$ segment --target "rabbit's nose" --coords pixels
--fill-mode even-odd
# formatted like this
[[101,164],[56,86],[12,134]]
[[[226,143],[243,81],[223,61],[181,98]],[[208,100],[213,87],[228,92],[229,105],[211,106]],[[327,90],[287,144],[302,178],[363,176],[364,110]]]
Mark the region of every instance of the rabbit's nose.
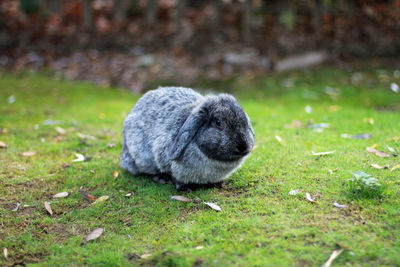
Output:
[[246,141],[242,141],[238,143],[236,149],[237,147],[237,151],[239,155],[240,154],[243,155],[248,153],[249,151],[249,146]]

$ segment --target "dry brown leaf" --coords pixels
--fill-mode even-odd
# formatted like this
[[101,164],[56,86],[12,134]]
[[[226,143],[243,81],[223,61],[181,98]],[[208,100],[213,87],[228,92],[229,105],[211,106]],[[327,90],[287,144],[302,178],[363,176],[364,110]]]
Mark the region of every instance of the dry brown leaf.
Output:
[[392,170],[390,171],[393,171],[400,168],[400,164],[396,165],[390,169]]
[[146,253],[142,255],[139,257],[143,259],[150,257],[151,255],[151,253]]
[[380,157],[391,157],[392,155],[388,153],[381,151],[376,150],[374,147],[368,147],[366,148],[367,152],[372,153]]
[[67,192],[61,192],[56,194],[52,197],[55,198],[63,198],[68,196],[70,194]]
[[115,179],[119,176],[119,172],[118,171],[114,171],[113,174],[114,179]]
[[174,200],[185,202],[191,202],[192,200],[186,197],[177,195],[178,196],[171,196],[171,199]]
[[383,151],[379,151],[374,154],[380,157],[391,157],[392,155]]
[[105,195],[106,196],[102,196],[97,199],[96,200],[96,201],[92,203],[92,205],[99,204],[97,203],[103,202],[109,199],[109,196]]
[[374,119],[372,118],[363,118],[363,122],[366,123],[370,123],[372,126],[374,123]]
[[317,153],[313,151],[312,150],[312,155],[317,156],[319,156],[331,154],[335,152],[335,150],[333,151],[323,152],[319,152]]
[[45,208],[50,215],[53,215],[53,212],[51,206],[49,202],[44,202],[44,204]]
[[54,128],[56,129],[56,131],[60,134],[62,135],[66,133],[66,132],[67,131],[62,128],[58,126]]
[[303,128],[303,126],[304,126],[302,122],[298,120],[293,120],[291,124],[287,124],[286,123],[285,128],[292,128],[294,129],[299,128]]
[[314,203],[315,202],[315,198],[314,198],[310,195],[311,194],[307,192],[306,195],[306,199],[309,201]]
[[339,110],[340,108],[340,106],[334,105],[330,106],[329,107],[329,111],[331,112],[335,112]]
[[93,136],[89,135],[81,134],[83,133],[78,133],[78,137],[82,139],[84,139],[97,140],[97,138]]
[[6,261],[8,261],[8,249],[7,248],[3,248],[3,254]]
[[296,190],[291,190],[289,193],[289,195],[296,195],[300,193],[301,191],[301,189],[294,189]]
[[337,167],[333,169],[330,169],[328,170],[330,174],[332,174],[337,171],[338,171],[339,168]]
[[388,150],[393,153],[396,153],[395,149],[391,148],[392,147],[387,146]]
[[7,148],[8,146],[8,145],[1,141],[0,142],[0,148]]
[[84,244],[85,246],[87,242],[94,240],[101,236],[103,234],[104,230],[103,228],[98,228],[92,231],[86,236],[84,238],[81,243],[82,247]]
[[222,211],[221,207],[214,203],[207,202],[203,202],[204,204],[215,210],[220,212],[221,211]]
[[341,250],[334,250],[331,255],[327,262],[326,262],[321,266],[324,267],[330,267],[335,259],[343,252],[343,249],[339,249]]
[[78,154],[74,154],[76,155],[76,159],[72,160],[72,162],[80,162],[85,160],[85,158],[82,154],[76,153]]
[[53,143],[57,143],[62,140],[62,135],[58,135],[53,139]]
[[377,169],[388,169],[389,167],[389,165],[381,166],[377,164],[371,164],[371,166]]
[[334,202],[333,205],[335,207],[342,209],[344,209],[348,207],[347,205],[336,203],[338,202]]
[[91,195],[86,192],[81,188],[80,187],[80,191],[83,198],[90,201],[94,201],[98,198]]
[[28,152],[22,152],[21,155],[25,157],[29,157],[34,155],[37,153],[35,151],[32,151]]
[[21,203],[17,202],[17,204],[15,208],[11,210],[14,211],[18,211],[19,207],[20,209]]

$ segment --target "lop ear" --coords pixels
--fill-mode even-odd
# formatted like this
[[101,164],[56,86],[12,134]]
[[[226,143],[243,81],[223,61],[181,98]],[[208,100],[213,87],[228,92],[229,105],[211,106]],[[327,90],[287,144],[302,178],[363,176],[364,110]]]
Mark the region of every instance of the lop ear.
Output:
[[190,114],[182,126],[179,130],[177,135],[175,138],[171,147],[170,159],[173,160],[180,158],[187,145],[189,144],[196,134],[200,128],[207,120],[207,113],[204,108]]

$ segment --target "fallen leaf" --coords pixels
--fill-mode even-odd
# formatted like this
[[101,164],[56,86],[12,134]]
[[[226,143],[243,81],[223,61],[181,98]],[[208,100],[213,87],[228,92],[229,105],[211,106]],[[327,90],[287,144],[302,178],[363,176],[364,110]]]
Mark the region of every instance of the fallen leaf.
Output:
[[114,179],[116,179],[119,175],[118,171],[114,171],[113,174]]
[[343,252],[343,249],[339,249],[341,250],[334,250],[329,258],[322,266],[323,267],[330,267],[335,259]]
[[392,170],[390,171],[393,171],[400,168],[400,164],[396,165],[390,169]]
[[330,128],[330,124],[328,123],[318,123],[316,124],[309,124],[307,127],[307,128],[312,129],[325,129]]
[[330,169],[328,170],[330,174],[332,174],[338,170],[338,168],[337,168],[333,169],[334,170]]
[[344,209],[348,207],[347,205],[336,203],[338,202],[334,202],[333,205],[335,207],[342,209]]
[[8,145],[1,141],[0,142],[0,148],[7,148],[8,146]]
[[340,137],[345,138],[351,138],[351,135],[344,133],[340,135],[342,136]]
[[300,193],[301,191],[301,189],[294,189],[296,190],[291,190],[289,193],[289,195],[296,195]]
[[15,98],[16,100],[15,96],[11,95],[8,99],[8,103],[11,104],[15,103]]
[[378,146],[378,144],[373,144],[373,145],[369,147],[373,148],[377,148]]
[[81,134],[83,133],[78,133],[78,137],[82,139],[84,139],[97,140],[97,138],[93,136],[89,135]]
[[107,146],[107,148],[112,148],[116,146],[115,143],[108,143]]
[[221,207],[214,203],[207,202],[203,202],[204,204],[217,211],[222,211]]
[[41,124],[46,125],[54,125],[61,124],[61,122],[56,120],[46,120]]
[[92,203],[92,205],[99,204],[97,203],[103,202],[109,199],[109,196],[105,195],[106,196],[102,196],[96,199],[96,201]]
[[370,139],[372,136],[372,134],[357,134],[359,135],[355,135],[351,136],[351,139]]
[[130,197],[132,194],[133,193],[128,193],[124,196],[126,197]]
[[81,188],[80,187],[80,191],[83,198],[87,200],[94,201],[97,199],[97,198],[91,195],[86,192]]
[[139,257],[143,259],[150,257],[151,255],[151,253],[146,253],[142,255]]
[[78,162],[86,160],[85,159],[85,157],[81,154],[76,154],[76,156],[77,158],[71,161],[74,162]]
[[98,228],[92,231],[86,236],[84,238],[81,243],[82,247],[84,244],[85,246],[87,242],[94,240],[101,236],[103,234],[104,230],[103,228]]
[[49,202],[44,202],[44,204],[45,208],[50,215],[53,215],[53,212],[51,206]]
[[275,134],[275,138],[276,138],[278,142],[282,142],[282,138],[280,136],[276,135]]
[[7,248],[3,248],[3,254],[6,261],[8,261],[8,249]]
[[388,150],[394,153],[396,152],[395,149],[391,148],[392,147],[387,146]]
[[371,164],[371,166],[377,169],[388,169],[389,167],[389,165],[381,166],[377,164]]
[[395,83],[391,83],[390,87],[393,92],[398,93],[399,91],[399,85],[398,85]]
[[56,194],[52,197],[55,198],[63,198],[68,196],[70,194],[67,192],[61,192]]
[[392,155],[388,153],[381,151],[379,151],[372,147],[368,147],[366,148],[367,152],[372,153],[373,153],[378,156],[381,157],[391,157]]
[[312,155],[316,156],[325,155],[331,154],[335,152],[335,149],[334,151],[322,152],[314,153],[316,152],[312,151]]
[[34,151],[30,151],[32,152],[22,152],[21,155],[25,157],[29,157],[34,155],[37,153]]
[[329,111],[331,112],[335,112],[339,110],[340,108],[340,106],[334,105],[333,106],[329,106]]
[[363,121],[366,123],[370,123],[372,126],[374,123],[374,119],[372,118],[363,118]]
[[18,210],[21,205],[21,203],[17,202],[17,204],[15,208],[11,210],[14,211],[18,211]]
[[392,155],[383,151],[379,151],[375,152],[376,155],[380,157],[388,157],[392,156]]
[[295,129],[296,128],[301,128],[303,127],[303,123],[301,121],[297,120],[293,120],[291,124],[287,124],[286,123],[285,128],[291,128]]
[[66,133],[66,132],[67,131],[62,128],[58,126],[55,127],[55,128],[58,133],[62,135]]
[[58,135],[53,139],[53,143],[57,143],[62,140],[62,135],[58,134],[60,135]]
[[313,198],[307,191],[306,195],[306,199],[311,202],[315,202],[315,198]]
[[185,202],[191,202],[192,200],[183,196],[176,195],[178,196],[171,196],[171,199],[174,200]]

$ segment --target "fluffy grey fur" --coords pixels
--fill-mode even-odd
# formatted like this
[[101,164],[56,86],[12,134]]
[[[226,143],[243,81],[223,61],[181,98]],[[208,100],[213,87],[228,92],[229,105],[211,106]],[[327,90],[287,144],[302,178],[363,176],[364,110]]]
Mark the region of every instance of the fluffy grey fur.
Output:
[[162,87],[146,93],[136,104],[125,119],[123,127],[123,148],[121,156],[121,166],[133,174],[147,174],[155,176],[170,176],[178,187],[183,184],[203,184],[218,183],[224,180],[241,165],[254,146],[254,134],[249,118],[233,96],[226,94],[222,94],[215,96],[203,96],[189,88],[175,87]]

